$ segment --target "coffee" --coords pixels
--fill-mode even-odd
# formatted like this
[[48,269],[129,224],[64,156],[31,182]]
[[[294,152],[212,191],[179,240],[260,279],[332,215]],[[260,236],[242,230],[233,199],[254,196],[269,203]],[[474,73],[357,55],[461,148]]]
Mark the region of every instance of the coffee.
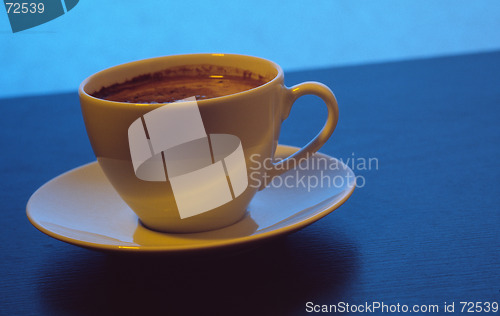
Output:
[[[338,109],[334,95],[327,87],[319,83],[309,82],[287,88],[284,84],[284,74],[279,66],[267,60],[250,56],[227,54],[191,54],[155,58],[124,64],[101,71],[89,77],[80,85],[79,94],[83,118],[92,147],[101,168],[120,196],[137,215],[141,224],[154,230],[172,233],[192,233],[221,228],[235,223],[244,217],[251,200],[264,185],[293,166],[285,161],[275,162],[274,154],[277,147],[281,125],[297,98],[309,94],[318,96],[326,103],[328,110],[327,120],[315,138],[292,156],[295,161],[303,161],[322,146],[331,135],[337,123]],[[137,106],[136,97],[155,82],[167,81],[166,95],[149,92],[139,98],[145,102],[163,102],[195,96],[212,99],[177,104]],[[128,96],[117,98],[131,103],[106,101],[114,94],[127,91]],[[201,88],[207,87],[206,80],[216,87],[202,92]],[[175,92],[173,87],[192,90],[183,93]],[[234,89],[220,88],[225,82]],[[140,245],[134,237],[130,245]]]
[[236,68],[224,67],[217,67],[209,65],[197,65],[195,66],[184,66],[166,69],[158,72],[137,76],[127,81],[102,88],[91,95],[97,98],[120,102],[137,103],[164,103],[173,102],[195,96],[197,100],[214,98],[233,94],[252,89],[265,84],[268,80],[262,76],[256,75],[251,72]]

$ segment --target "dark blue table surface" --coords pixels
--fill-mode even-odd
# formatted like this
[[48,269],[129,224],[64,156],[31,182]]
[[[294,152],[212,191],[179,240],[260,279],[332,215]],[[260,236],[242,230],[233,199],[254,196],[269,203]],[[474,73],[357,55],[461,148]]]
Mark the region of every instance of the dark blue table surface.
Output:
[[[336,157],[356,162],[354,170],[364,183],[342,207],[313,225],[286,237],[271,241],[249,251],[218,256],[176,257],[107,254],[79,248],[48,237],[31,226],[25,215],[25,205],[31,194],[45,182],[65,171],[95,159],[85,134],[76,92],[0,100],[0,198],[1,204],[0,315],[109,315],[144,314],[180,315],[184,314],[277,315],[307,314],[306,303],[323,304],[381,302],[385,304],[438,305],[442,314],[444,304],[455,302],[455,312],[460,310],[459,301],[500,302],[500,116],[500,52],[482,54],[295,72],[285,74],[287,85],[309,80],[324,82],[336,93],[340,108],[340,121],[332,137],[320,151]],[[313,136],[324,119],[325,110],[315,97],[303,97],[294,107],[280,138],[280,143],[302,146]],[[358,163],[372,158],[371,169]]]

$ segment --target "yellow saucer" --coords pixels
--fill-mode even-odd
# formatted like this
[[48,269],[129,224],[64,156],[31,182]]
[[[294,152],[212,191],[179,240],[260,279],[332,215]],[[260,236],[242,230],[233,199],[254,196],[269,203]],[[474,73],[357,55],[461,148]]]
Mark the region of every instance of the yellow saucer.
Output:
[[[257,193],[247,210],[247,215],[236,224],[217,230],[199,233],[185,234],[170,234],[151,231],[140,224],[137,217],[121,199],[109,183],[96,162],[85,165],[67,172],[46,183],[33,194],[27,204],[27,215],[30,221],[37,229],[50,236],[68,243],[92,249],[126,252],[144,252],[177,253],[196,252],[251,244],[298,230],[322,218],[343,204],[351,195],[355,187],[355,180],[353,171],[343,163],[327,155],[316,153],[307,163],[285,173],[273,181],[269,187]],[[279,145],[277,151],[276,157],[287,157],[299,148]],[[323,182],[314,186],[316,180]]]

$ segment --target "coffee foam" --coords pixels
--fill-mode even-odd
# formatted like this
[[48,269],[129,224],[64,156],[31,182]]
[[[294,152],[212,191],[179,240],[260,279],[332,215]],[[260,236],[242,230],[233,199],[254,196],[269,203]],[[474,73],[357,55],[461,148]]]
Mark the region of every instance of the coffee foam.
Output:
[[213,98],[237,93],[255,88],[271,80],[271,79],[239,68],[210,65],[191,65],[169,68],[155,73],[140,75],[121,83],[117,83],[107,87],[104,87],[91,94],[95,97],[113,101],[135,103],[165,103],[172,102],[194,96],[199,100]]

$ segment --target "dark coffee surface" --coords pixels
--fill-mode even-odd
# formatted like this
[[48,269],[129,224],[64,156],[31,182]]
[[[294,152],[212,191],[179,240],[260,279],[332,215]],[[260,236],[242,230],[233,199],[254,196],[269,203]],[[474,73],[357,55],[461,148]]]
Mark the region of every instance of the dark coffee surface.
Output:
[[254,78],[246,72],[240,74],[232,75],[188,74],[176,74],[161,72],[139,76],[125,82],[112,85],[101,89],[93,93],[92,96],[102,99],[121,102],[140,103],[163,103],[172,102],[195,96],[197,100],[213,98],[233,94],[255,88],[266,83],[267,80],[260,78]]

